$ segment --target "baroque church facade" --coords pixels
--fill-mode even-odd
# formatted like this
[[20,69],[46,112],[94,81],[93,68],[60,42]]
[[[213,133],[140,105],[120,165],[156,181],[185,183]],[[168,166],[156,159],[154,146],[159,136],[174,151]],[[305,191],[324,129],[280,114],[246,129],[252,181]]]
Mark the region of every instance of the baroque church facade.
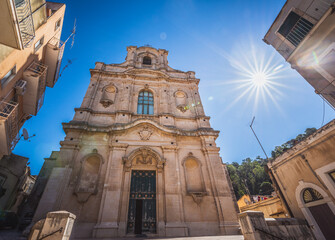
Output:
[[137,234],[145,234],[149,236],[189,236],[238,234],[237,208],[226,166],[222,162],[215,141],[220,133],[210,128],[209,117],[205,115],[198,90],[199,80],[192,71],[184,72],[168,67],[167,50],[148,47],[129,46],[125,63],[113,64],[96,63],[95,68],[90,70],[91,78],[89,86],[80,108],[76,108],[73,120],[62,124],[66,135],[57,158],[57,167],[52,172],[34,217],[35,222],[44,217],[48,211],[67,210],[77,216],[72,235],[75,238],[104,238],[130,236]]

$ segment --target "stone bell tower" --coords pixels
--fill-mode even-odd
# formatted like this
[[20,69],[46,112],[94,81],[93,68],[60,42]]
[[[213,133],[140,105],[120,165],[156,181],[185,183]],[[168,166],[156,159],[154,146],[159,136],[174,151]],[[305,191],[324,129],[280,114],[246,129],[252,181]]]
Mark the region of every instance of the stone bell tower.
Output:
[[149,236],[189,236],[238,234],[237,210],[226,167],[222,162],[215,141],[219,133],[210,127],[209,117],[205,115],[198,90],[199,80],[192,71],[185,72],[169,68],[167,59],[168,51],[149,47],[129,46],[126,61],[120,64],[96,63],[95,68],[90,70],[91,74],[90,84],[80,108],[76,108],[73,120],[62,125],[66,134],[57,160],[62,167],[54,168],[34,218],[42,218],[47,211],[56,210],[66,210],[74,213],[77,217],[73,232],[73,238],[105,238],[131,236],[137,234],[145,234]]

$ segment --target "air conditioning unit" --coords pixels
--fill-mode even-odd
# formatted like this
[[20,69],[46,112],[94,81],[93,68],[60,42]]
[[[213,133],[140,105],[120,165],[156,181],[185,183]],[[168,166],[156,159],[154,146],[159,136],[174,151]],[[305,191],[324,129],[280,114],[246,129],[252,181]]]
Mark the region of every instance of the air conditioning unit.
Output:
[[24,95],[24,94],[26,90],[27,81],[23,80],[19,80],[19,82],[18,80],[15,86],[17,96],[18,95]]

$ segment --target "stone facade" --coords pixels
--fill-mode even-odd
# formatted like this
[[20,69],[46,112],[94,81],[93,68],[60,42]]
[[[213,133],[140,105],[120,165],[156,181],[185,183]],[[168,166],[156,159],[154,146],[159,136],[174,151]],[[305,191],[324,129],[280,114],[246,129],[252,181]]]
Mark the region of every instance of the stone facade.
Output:
[[57,159],[63,167],[54,168],[37,209],[34,220],[45,217],[46,211],[67,210],[77,216],[73,234],[74,238],[103,238],[129,236],[140,233],[152,236],[188,236],[238,234],[237,208],[227,170],[219,155],[219,150],[215,142],[219,132],[212,129],[209,122],[209,117],[205,115],[198,90],[199,79],[195,78],[195,73],[191,71],[185,72],[168,67],[167,50],[144,47],[129,46],[125,63],[118,64],[106,64],[98,62],[91,71],[91,81],[81,106],[75,110],[75,115],[72,121],[62,124],[66,134]]

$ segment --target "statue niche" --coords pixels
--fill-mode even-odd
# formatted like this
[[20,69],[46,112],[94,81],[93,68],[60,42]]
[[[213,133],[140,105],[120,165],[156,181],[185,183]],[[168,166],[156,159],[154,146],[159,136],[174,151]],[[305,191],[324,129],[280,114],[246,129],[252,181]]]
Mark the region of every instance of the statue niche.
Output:
[[86,202],[90,196],[90,195],[95,194],[97,193],[98,187],[99,171],[100,173],[101,161],[100,156],[95,154],[87,157],[82,163],[79,180],[78,179],[77,185],[75,189],[75,194],[77,195],[79,203],[80,202]]
[[117,94],[117,89],[116,87],[112,85],[107,85],[109,86],[105,86],[102,91],[102,95],[100,101],[101,104],[106,108],[113,104],[115,102],[116,92]]
[[193,200],[198,204],[200,204],[202,200],[203,196],[207,195],[205,188],[203,177],[201,169],[201,163],[198,159],[194,157],[192,153],[190,152],[183,162],[185,176],[187,193],[192,196]]
[[176,91],[174,95],[175,95],[176,105],[177,109],[179,109],[182,113],[186,112],[188,108],[187,109],[187,104],[186,102],[187,96],[185,92],[181,91]]

